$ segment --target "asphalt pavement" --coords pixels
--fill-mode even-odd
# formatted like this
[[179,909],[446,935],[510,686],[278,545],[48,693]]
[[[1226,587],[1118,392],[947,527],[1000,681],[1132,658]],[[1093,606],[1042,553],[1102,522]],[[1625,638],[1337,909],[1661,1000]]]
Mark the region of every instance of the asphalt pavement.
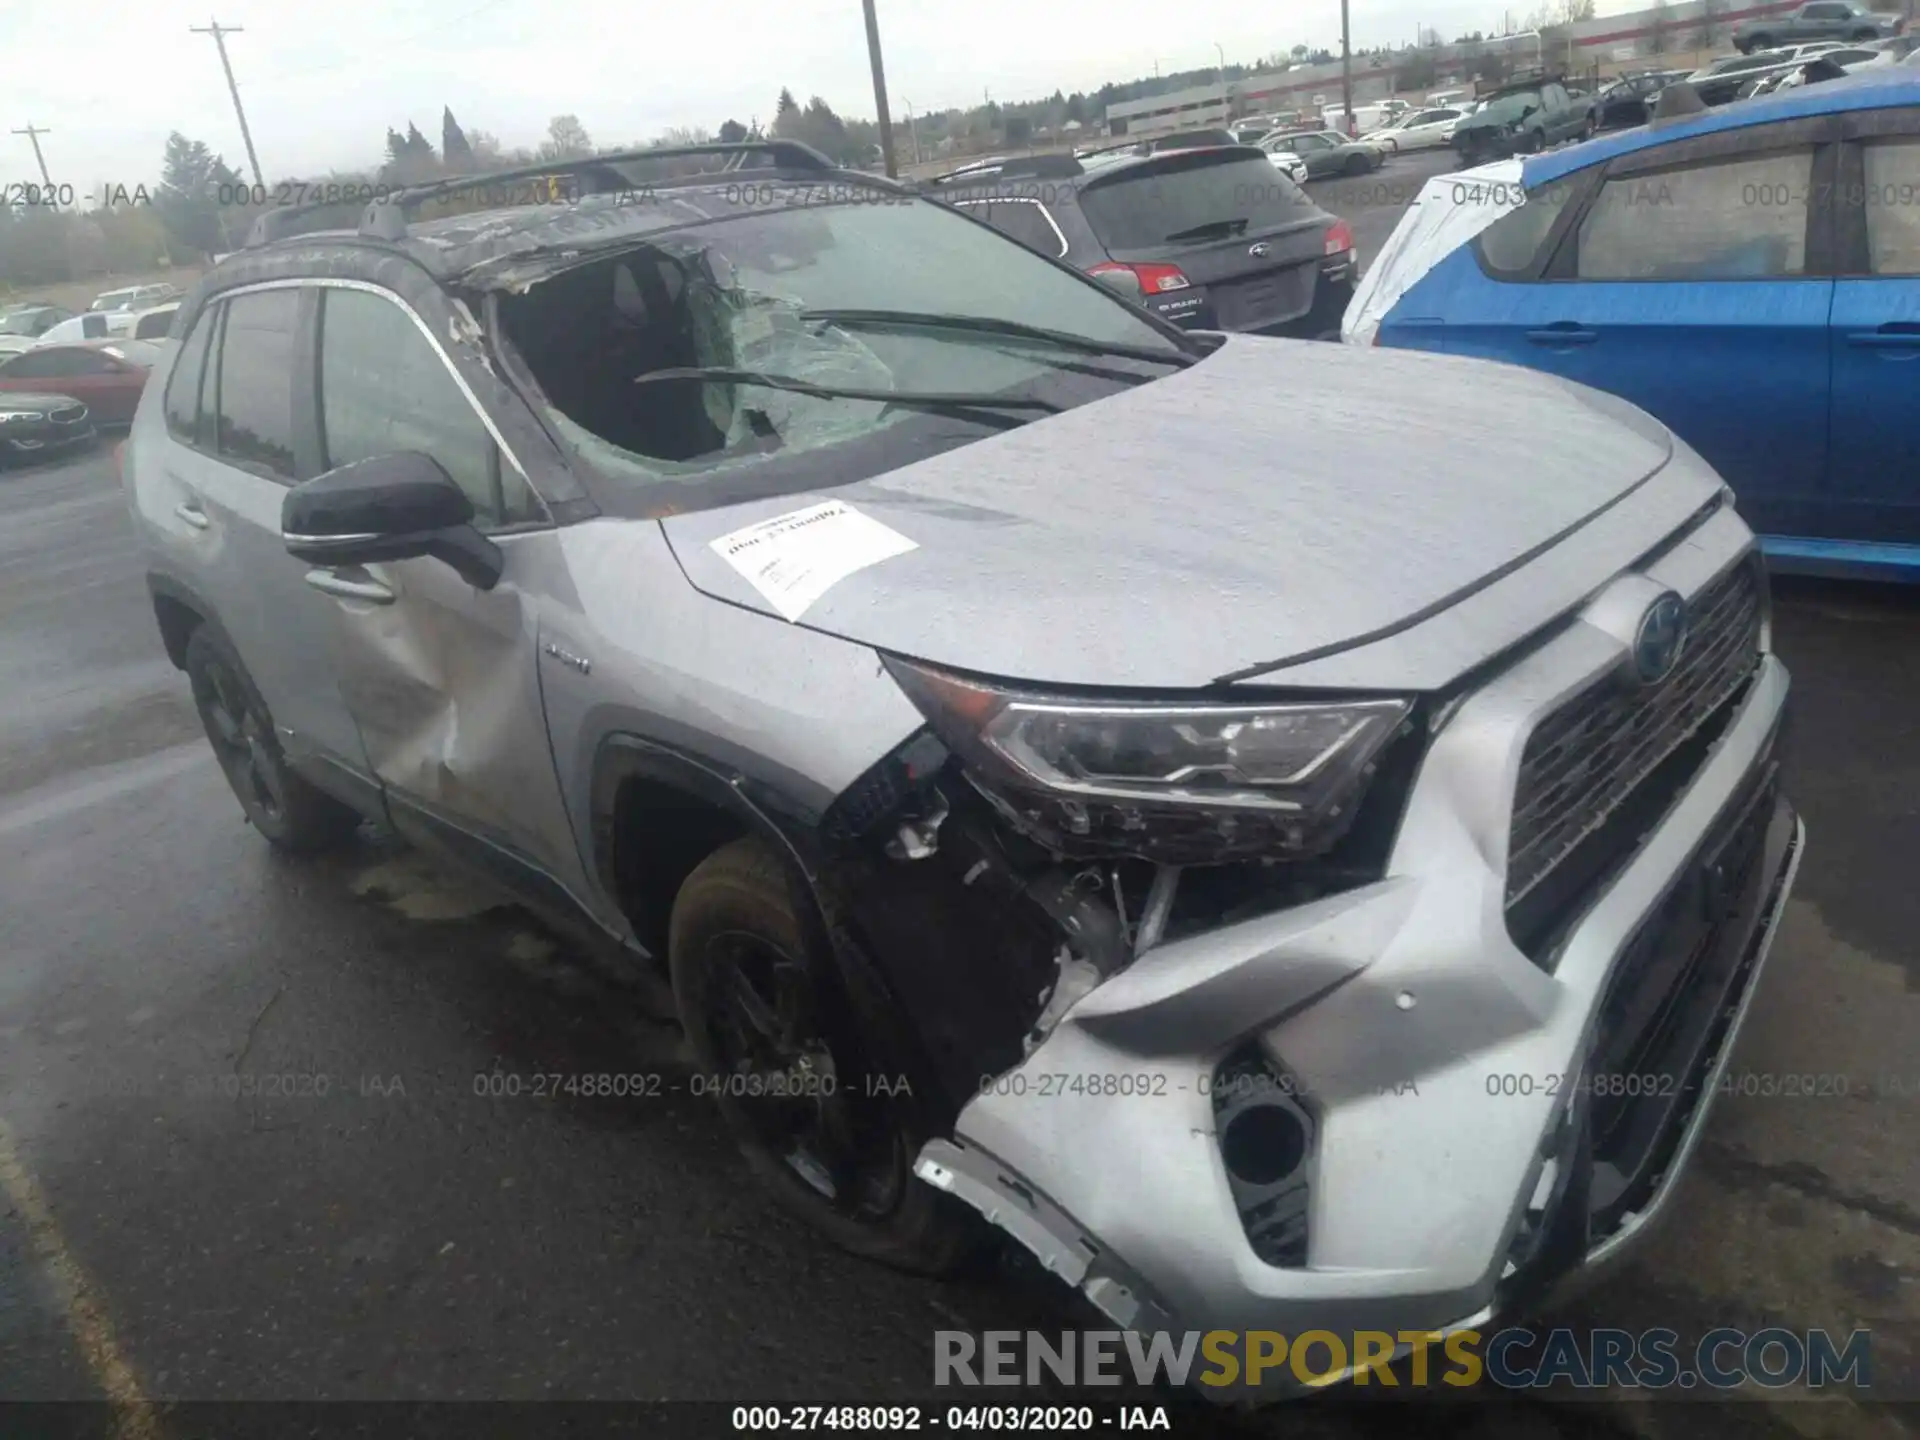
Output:
[[[1052,1281],[1016,1259],[967,1284],[929,1284],[850,1259],[781,1216],[751,1185],[705,1100],[669,1087],[648,1098],[495,1097],[501,1075],[686,1072],[676,1030],[498,897],[377,841],[326,862],[284,863],[245,824],[202,739],[183,682],[162,655],[121,493],[106,453],[0,476],[0,1257],[0,1399],[643,1399],[867,1401],[927,1396],[934,1332],[1086,1323]],[[1742,1075],[1842,1077],[1789,1097],[1776,1083],[1723,1099],[1669,1224],[1631,1269],[1559,1317],[1574,1324],[1873,1327],[1875,1385],[1919,1395],[1920,1007],[1914,998],[1920,902],[1920,594],[1852,586],[1782,586],[1776,634],[1797,681],[1788,781],[1809,827],[1809,855],[1735,1065]],[[1427,1430],[1464,1435],[1779,1433],[1858,1435],[1898,1422],[1843,1402],[1658,1408],[1627,1400],[1451,1410]],[[1321,1405],[1251,1426],[1272,1434],[1397,1434],[1401,1423]],[[1355,185],[1414,185],[1405,162]],[[1355,229],[1382,237],[1392,221],[1357,206]]]

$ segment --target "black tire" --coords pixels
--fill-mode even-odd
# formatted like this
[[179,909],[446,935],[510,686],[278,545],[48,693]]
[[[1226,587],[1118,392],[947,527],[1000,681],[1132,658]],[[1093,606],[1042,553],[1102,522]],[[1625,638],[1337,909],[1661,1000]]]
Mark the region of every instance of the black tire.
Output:
[[1349,176],[1363,176],[1371,171],[1373,167],[1367,156],[1363,154],[1355,154],[1346,162],[1345,171]]
[[1544,129],[1536,129],[1528,132],[1524,144],[1525,152],[1531,154],[1541,154],[1546,148],[1546,142]]
[[281,751],[268,709],[233,649],[209,627],[201,625],[192,632],[185,650],[185,667],[207,738],[250,823],[277,848],[293,854],[312,854],[335,848],[349,840],[362,820],[358,813],[310,785],[291,769]]
[[[900,1075],[898,1031],[810,956],[783,861],[765,842],[749,837],[724,846],[695,867],[676,896],[670,920],[669,963],[675,998],[690,1049],[715,1098],[749,1166],[783,1207],[851,1253],[912,1273],[947,1276],[969,1267],[988,1247],[990,1235],[974,1212],[913,1176],[912,1165],[933,1125],[913,1095],[869,1095],[868,1077]],[[735,1085],[792,1084],[796,1075],[816,1091],[832,1076],[832,1092],[783,1098],[736,1093]]]
[[1756,35],[1749,38],[1742,48],[1742,54],[1750,55],[1757,51],[1761,51],[1774,48],[1774,43],[1771,35]]

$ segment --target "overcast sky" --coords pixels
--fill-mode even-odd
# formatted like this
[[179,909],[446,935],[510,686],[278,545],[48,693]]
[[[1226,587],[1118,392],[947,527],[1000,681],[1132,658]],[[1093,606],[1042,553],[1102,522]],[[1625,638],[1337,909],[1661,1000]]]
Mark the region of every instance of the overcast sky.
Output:
[[[553,114],[576,113],[596,143],[645,142],[671,126],[769,119],[780,86],[825,97],[839,112],[870,117],[873,109],[860,0],[732,0],[724,5],[568,0],[332,0],[303,4],[243,0],[217,17],[245,30],[227,43],[266,179],[376,165],[387,127],[416,123],[436,142],[443,103],[467,126],[493,133],[509,146],[536,144]],[[1251,4],[1234,0],[878,0],[894,114],[995,100],[1017,100],[1150,74],[1215,65],[1217,41],[1231,63],[1297,45],[1338,47],[1338,3]],[[169,131],[205,141],[244,174],[246,157],[211,37],[188,30],[212,19],[165,0],[9,0],[0,11],[0,50],[8,56],[4,130],[35,124],[52,132],[41,140],[54,178],[88,195],[98,184],[154,183]],[[1410,42],[1421,24],[1452,34],[1501,24],[1499,3],[1353,0],[1354,46]],[[9,134],[0,183],[36,178],[28,139]],[[1601,12],[1633,8],[1627,0],[1601,1]]]

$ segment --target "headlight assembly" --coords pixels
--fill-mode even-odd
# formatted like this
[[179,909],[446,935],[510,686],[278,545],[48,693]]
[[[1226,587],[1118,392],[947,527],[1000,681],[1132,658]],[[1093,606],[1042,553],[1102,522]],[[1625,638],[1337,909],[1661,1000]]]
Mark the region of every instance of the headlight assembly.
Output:
[[1379,754],[1406,722],[1412,706],[1404,699],[1236,704],[1126,703],[1045,696],[1004,689],[890,658],[889,670],[982,790],[1038,839],[1066,853],[1139,855],[1169,863],[1204,863],[1259,854],[1301,859],[1326,852],[1347,831]]
[[31,411],[12,411],[8,412],[0,412],[0,425],[27,423],[42,421],[45,417],[44,413]]

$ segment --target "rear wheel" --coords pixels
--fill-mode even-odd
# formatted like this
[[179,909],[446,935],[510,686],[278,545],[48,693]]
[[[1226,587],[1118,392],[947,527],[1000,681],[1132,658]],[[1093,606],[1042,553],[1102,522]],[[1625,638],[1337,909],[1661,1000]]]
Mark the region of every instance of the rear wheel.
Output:
[[1768,35],[1754,35],[1743,48],[1743,53],[1751,55],[1756,52],[1774,48],[1774,42],[1772,37]]
[[900,1070],[888,1025],[809,955],[781,859],[766,843],[750,837],[722,847],[695,868],[676,896],[670,921],[669,962],[676,1002],[691,1051],[750,1167],[784,1207],[852,1253],[916,1273],[950,1274],[976,1255],[985,1232],[971,1212],[913,1176],[913,1165],[929,1126],[912,1095],[888,1092]]
[[354,833],[362,818],[354,811],[309,784],[290,768],[281,750],[267,708],[230,645],[203,624],[190,636],[183,656],[195,703],[213,751],[248,820],[275,846],[292,853],[314,853],[341,845]]

